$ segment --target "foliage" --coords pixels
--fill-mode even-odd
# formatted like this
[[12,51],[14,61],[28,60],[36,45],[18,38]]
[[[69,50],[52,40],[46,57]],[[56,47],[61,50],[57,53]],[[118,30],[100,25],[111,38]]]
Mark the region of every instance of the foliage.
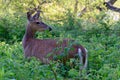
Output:
[[[120,55],[120,21],[116,22],[110,19],[109,17],[104,11],[102,12],[95,13],[96,11],[94,7],[98,4],[100,5],[103,1],[103,0],[96,1],[90,0],[84,1],[86,0],[78,0],[79,4],[79,7],[77,12],[81,11],[84,6],[91,6],[93,10],[94,11],[88,11],[85,15],[81,17],[77,17],[74,13],[74,4],[75,2],[68,0],[23,0],[15,0],[17,1],[11,0],[0,0],[1,13],[0,14],[0,80],[55,80],[56,78],[59,80],[84,80],[82,79],[91,80],[119,80],[120,78],[120,59],[119,61]],[[42,14],[41,12],[42,21],[51,26],[52,26],[53,30],[54,31],[49,32],[47,31],[43,33],[37,33],[36,36],[38,38],[43,38],[41,39],[48,38],[58,38],[61,40],[65,38],[70,38],[83,45],[88,49],[89,60],[88,69],[83,71],[82,74],[79,70],[79,64],[77,59],[73,59],[69,60],[65,66],[61,63],[52,61],[50,65],[46,64],[42,64],[40,61],[33,57],[29,60],[24,58],[23,50],[21,41],[23,36],[25,32],[25,26],[27,22],[26,18],[26,14],[27,8],[36,6],[37,5],[43,1],[46,1],[44,5],[43,3],[40,7],[43,12]],[[91,1],[90,5],[88,3]],[[68,49],[70,48],[66,48],[66,50]],[[74,63],[76,64],[71,64]]]
[[22,37],[23,33],[25,29],[25,23],[23,22],[26,22],[24,17],[22,16],[23,17],[19,16],[10,16],[6,15],[6,16],[0,19],[0,29],[1,27],[0,32],[0,40],[3,41],[10,42],[11,43],[16,41],[20,41]]
[[[93,35],[90,39],[89,37],[89,42],[86,42],[86,40],[80,37],[77,37],[78,40],[80,40],[80,43],[84,44],[87,48],[89,52],[89,65],[87,73],[88,71],[89,73],[85,76],[83,77],[86,79],[91,80],[95,79],[100,80],[112,79],[116,80],[120,78],[120,70],[119,72],[120,66],[120,60],[119,62],[120,53],[119,55],[120,49],[120,37],[118,37],[115,35],[106,36],[105,34],[102,34],[98,37],[97,37]],[[16,80],[23,79],[34,79],[32,80],[41,79],[53,79],[54,77],[53,73],[50,68],[49,65],[42,65],[39,61],[34,58],[33,57],[30,61],[24,58],[23,50],[22,47],[21,42],[17,42],[11,45],[4,42],[0,42],[0,65],[0,79],[4,79],[2,80],[9,79],[18,79]],[[78,79],[79,75],[79,69],[76,67],[70,67],[70,64],[69,61],[67,66],[61,65],[58,63],[52,63],[52,68],[57,72],[57,76],[58,80],[60,80],[64,78],[66,76],[67,79]],[[65,75],[66,73],[68,75]],[[84,36],[86,35],[81,35]],[[58,66],[59,64],[59,68]],[[113,74],[114,73],[116,74]]]

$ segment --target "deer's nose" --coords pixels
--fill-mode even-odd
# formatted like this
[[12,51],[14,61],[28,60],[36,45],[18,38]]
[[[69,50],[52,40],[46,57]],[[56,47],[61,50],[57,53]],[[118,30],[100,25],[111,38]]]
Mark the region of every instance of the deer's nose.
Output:
[[49,31],[53,30],[51,29],[53,28],[49,27]]

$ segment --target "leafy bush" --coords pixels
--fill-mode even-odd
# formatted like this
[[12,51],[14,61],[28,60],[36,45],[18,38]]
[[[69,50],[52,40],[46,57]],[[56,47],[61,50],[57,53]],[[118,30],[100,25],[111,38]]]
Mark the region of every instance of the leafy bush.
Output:
[[[116,80],[120,78],[120,70],[119,72],[120,66],[120,60],[119,62],[120,53],[119,55],[120,49],[120,37],[116,36],[118,35],[113,35],[107,36],[104,34],[102,34],[98,37],[97,37],[93,35],[90,39],[89,37],[89,42],[87,42],[81,37],[76,37],[80,44],[81,43],[85,45],[83,46],[86,46],[89,52],[89,62],[88,71],[87,69],[88,74],[83,74],[84,77],[82,78],[90,80],[96,79],[99,80],[113,79]],[[17,42],[13,44],[8,44],[4,42],[0,42],[0,79],[21,79],[42,79],[53,79],[54,77],[54,75],[52,71],[51,72],[51,67],[48,66],[50,65],[42,65],[37,59],[33,58],[30,61],[24,58],[23,50],[22,47],[21,42]],[[62,64],[60,68],[56,66],[60,64],[58,63],[51,63],[53,64],[52,67],[55,71],[57,75],[58,80],[60,80],[64,78],[66,73],[66,78],[69,79],[79,79],[80,75],[79,74],[79,69],[77,68],[72,67],[72,68],[69,67],[70,63],[68,61],[68,66],[63,66]],[[80,36],[84,36],[86,35],[82,35]],[[63,37],[65,37],[64,35]]]
[[9,43],[11,43],[17,41],[21,41],[22,38],[25,30],[25,24],[26,20],[25,17],[16,15],[17,16],[7,16],[9,15],[6,16],[1,18],[0,23],[0,29],[1,27],[0,32],[0,39],[1,41],[5,41]]

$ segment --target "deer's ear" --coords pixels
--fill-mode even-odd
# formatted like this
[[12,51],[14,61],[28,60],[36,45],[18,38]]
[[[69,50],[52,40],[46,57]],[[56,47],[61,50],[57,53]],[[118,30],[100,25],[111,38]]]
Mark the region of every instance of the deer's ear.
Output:
[[31,17],[31,13],[29,12],[27,12],[27,18],[30,22]]
[[40,11],[36,11],[38,12],[33,16],[34,21],[35,20],[39,19]]

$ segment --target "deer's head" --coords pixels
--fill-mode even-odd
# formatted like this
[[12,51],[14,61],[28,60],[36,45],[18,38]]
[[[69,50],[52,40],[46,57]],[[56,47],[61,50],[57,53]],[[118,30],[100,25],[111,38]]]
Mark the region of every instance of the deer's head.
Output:
[[33,12],[27,12],[28,26],[34,31],[43,31],[47,30],[51,31],[53,29],[51,27],[44,23],[40,20],[39,19],[40,11],[37,11],[36,14],[35,13],[32,17]]

